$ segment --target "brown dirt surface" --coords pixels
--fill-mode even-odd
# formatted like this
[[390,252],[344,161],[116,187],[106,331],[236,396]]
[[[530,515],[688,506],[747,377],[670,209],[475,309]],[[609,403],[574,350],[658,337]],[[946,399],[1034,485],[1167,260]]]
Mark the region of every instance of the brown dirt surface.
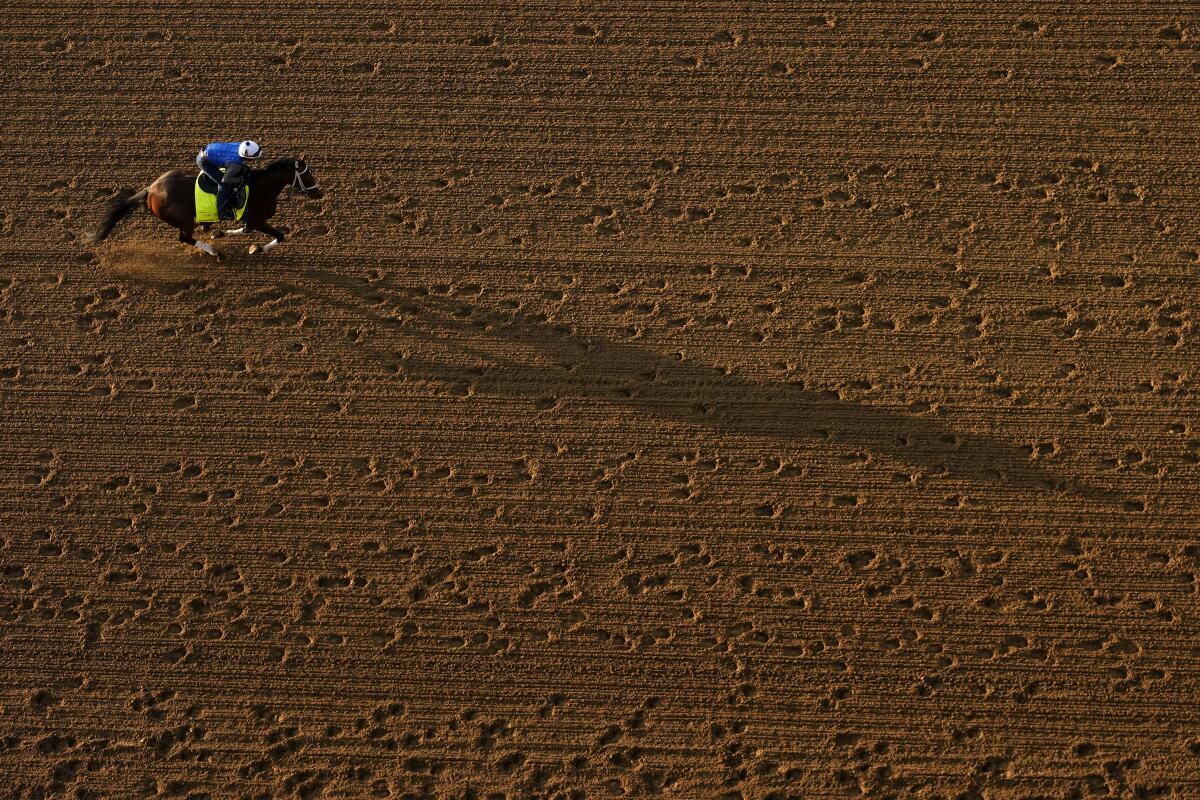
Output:
[[[1200,798],[1200,416],[1197,343],[1200,21],[1195,3],[621,2],[17,2],[4,9],[0,248],[0,796],[20,798],[722,798]],[[257,138],[269,158],[304,154],[326,198],[284,197],[277,219],[291,235],[267,256],[245,252],[263,237],[219,238],[220,262],[182,246],[171,229],[139,210],[98,246],[84,243],[111,197],[192,161],[210,139]]]

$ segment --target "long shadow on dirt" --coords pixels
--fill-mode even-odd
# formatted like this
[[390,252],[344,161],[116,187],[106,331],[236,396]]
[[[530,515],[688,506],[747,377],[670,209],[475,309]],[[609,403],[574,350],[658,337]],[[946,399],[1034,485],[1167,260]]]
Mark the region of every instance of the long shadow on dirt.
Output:
[[[709,429],[714,436],[736,434],[802,442],[828,442],[839,447],[860,447],[937,475],[1018,490],[1054,492],[1118,507],[1126,500],[1121,495],[1061,476],[1030,460],[1029,450],[985,435],[958,432],[938,420],[839,398],[836,393],[813,391],[793,383],[766,383],[749,380],[692,360],[658,354],[636,346],[582,337],[563,326],[514,312],[494,311],[466,301],[384,282],[370,282],[310,268],[299,273],[304,282],[280,286],[362,319],[380,332],[391,330],[410,339],[423,333],[438,337],[446,346],[494,366],[473,371],[468,377],[476,392],[530,399],[576,397],[633,407],[660,418]],[[413,379],[462,384],[467,377],[462,367],[363,346],[363,350]],[[460,340],[481,338],[516,344],[538,351],[545,365],[514,361],[496,352]],[[317,289],[318,285],[350,294],[352,301]]]

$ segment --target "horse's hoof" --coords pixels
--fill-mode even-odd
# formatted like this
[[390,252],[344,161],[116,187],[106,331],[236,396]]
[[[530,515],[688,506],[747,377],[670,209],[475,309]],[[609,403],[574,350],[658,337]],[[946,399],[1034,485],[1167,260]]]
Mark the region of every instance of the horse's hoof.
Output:
[[256,244],[250,247],[248,251],[249,255],[255,255],[263,251],[260,246]]

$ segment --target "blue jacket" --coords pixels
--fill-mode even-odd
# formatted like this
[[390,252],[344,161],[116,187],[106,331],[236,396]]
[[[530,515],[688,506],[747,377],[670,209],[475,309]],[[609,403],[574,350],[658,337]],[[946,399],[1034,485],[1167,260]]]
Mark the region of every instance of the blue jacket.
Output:
[[215,142],[207,145],[202,152],[204,158],[220,169],[233,164],[242,164],[247,162],[238,154],[240,142]]

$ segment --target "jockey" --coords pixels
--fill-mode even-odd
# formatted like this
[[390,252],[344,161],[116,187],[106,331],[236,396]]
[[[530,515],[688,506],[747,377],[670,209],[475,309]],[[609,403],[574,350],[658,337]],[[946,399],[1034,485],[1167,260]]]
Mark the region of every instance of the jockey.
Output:
[[202,172],[212,178],[218,187],[217,202],[218,215],[220,219],[232,219],[234,215],[233,210],[227,207],[237,188],[241,186],[248,168],[247,162],[251,162],[261,157],[261,149],[255,141],[246,140],[239,142],[215,142],[209,144],[199,152],[196,161],[197,165]]

